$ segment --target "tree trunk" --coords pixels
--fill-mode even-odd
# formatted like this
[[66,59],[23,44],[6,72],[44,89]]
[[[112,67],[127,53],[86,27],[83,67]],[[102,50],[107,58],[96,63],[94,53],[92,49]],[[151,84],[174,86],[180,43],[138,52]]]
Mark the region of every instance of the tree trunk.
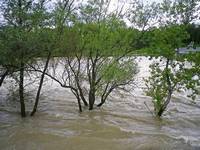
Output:
[[0,82],[0,87],[1,87],[4,80],[7,75],[8,75],[9,71],[7,70],[6,70],[1,77]]
[[93,106],[95,101],[95,93],[93,89],[91,89],[89,93],[89,110],[93,110]]
[[101,101],[97,106],[97,107],[101,107],[105,102],[106,98],[104,98],[105,92],[101,99]]
[[20,67],[20,74],[19,89],[20,102],[21,108],[21,115],[22,117],[26,117],[25,107],[24,98],[24,64],[22,60]]
[[82,97],[84,96],[80,95],[81,96],[81,100],[82,100],[85,106],[88,106],[88,104],[86,100],[84,100],[86,99]]
[[77,99],[78,101],[79,111],[82,112],[81,100],[80,99],[78,95]]
[[[111,92],[113,91],[116,86],[113,86],[107,91],[107,86],[101,98],[101,102],[97,105],[97,107],[101,107],[104,104],[108,96],[111,94]],[[107,91],[107,92],[106,91]]]
[[97,106],[97,107],[101,107],[105,102],[106,101],[102,102],[104,101],[100,102]]
[[158,113],[158,116],[161,117],[163,113],[166,109],[171,100],[172,90],[173,89],[169,89],[168,91],[168,95],[166,100],[162,107],[161,108]]
[[[168,75],[168,71],[166,74],[166,78],[168,87],[168,93],[167,98],[160,110],[159,110],[157,114],[160,118],[161,117],[163,113],[166,109],[171,100],[171,98],[173,91],[172,85],[169,74]],[[171,60],[167,59],[165,70],[166,69],[170,68],[169,67],[169,61]]]
[[36,97],[34,107],[31,113],[31,116],[35,116],[34,115],[37,110],[38,105],[41,91],[43,84],[44,79],[46,71],[48,67],[49,62],[51,54],[50,52],[49,52],[46,62],[44,69],[42,73],[40,81],[39,86]]
[[88,105],[87,101],[86,101],[84,96],[83,93],[82,89],[79,84],[79,79],[77,78],[76,80],[78,89],[80,94],[81,99],[83,102],[85,106],[89,106]]

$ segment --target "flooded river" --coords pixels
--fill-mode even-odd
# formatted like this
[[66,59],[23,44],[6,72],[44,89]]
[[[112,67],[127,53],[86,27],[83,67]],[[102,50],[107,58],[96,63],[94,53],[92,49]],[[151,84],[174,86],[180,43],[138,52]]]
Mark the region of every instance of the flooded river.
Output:
[[[19,106],[15,96],[8,96],[8,90],[6,87],[7,83],[2,87],[0,89],[0,149],[3,150],[200,150],[200,101],[198,98],[195,104],[192,102],[183,94],[175,94],[172,99],[172,102],[161,120],[152,116],[152,115],[143,103],[146,102],[152,110],[151,98],[145,96],[140,87],[144,84],[141,83],[141,77],[148,76],[148,65],[150,61],[144,57],[141,64],[140,62],[140,72],[137,76],[140,86],[133,91],[132,90],[132,95],[121,96],[116,94],[111,96],[102,108],[97,108],[93,111],[84,110],[83,113],[79,113],[76,99],[67,89],[63,89],[53,82],[46,83],[43,90],[38,111],[34,117],[29,117],[22,119],[19,114]],[[28,109],[32,107],[34,98],[30,93],[27,101]],[[35,90],[33,87],[32,91],[34,94]]]

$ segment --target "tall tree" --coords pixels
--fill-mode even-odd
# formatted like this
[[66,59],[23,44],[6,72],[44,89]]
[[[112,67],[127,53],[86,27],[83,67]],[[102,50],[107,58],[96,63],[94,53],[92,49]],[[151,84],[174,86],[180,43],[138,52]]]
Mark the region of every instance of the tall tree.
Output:
[[5,19],[5,24],[2,24],[1,29],[1,46],[0,50],[3,55],[1,58],[1,65],[11,74],[19,71],[19,93],[21,109],[21,116],[24,117],[26,116],[24,97],[24,84],[25,68],[27,67],[27,63],[31,61],[37,54],[37,49],[34,45],[38,45],[38,41],[36,40],[38,36],[38,30],[45,21],[45,17],[43,13],[41,5],[45,2],[42,0],[38,1],[16,0],[10,0],[8,1],[4,1],[3,8],[2,6],[4,21]]
[[72,15],[75,8],[74,4],[74,0],[67,0],[61,1],[61,0],[56,3],[55,9],[52,14],[53,18],[53,24],[55,28],[54,31],[54,37],[53,39],[49,39],[49,41],[47,41],[51,43],[50,45],[49,43],[45,50],[48,53],[47,56],[46,60],[39,84],[34,106],[32,112],[31,111],[31,116],[35,116],[34,115],[37,110],[37,107],[39,102],[40,94],[42,89],[44,78],[48,68],[49,62],[53,52],[54,52],[61,47],[59,47],[60,43],[62,37],[63,38],[65,39],[69,37],[63,37],[62,34],[63,34],[65,29],[69,24],[71,15]]

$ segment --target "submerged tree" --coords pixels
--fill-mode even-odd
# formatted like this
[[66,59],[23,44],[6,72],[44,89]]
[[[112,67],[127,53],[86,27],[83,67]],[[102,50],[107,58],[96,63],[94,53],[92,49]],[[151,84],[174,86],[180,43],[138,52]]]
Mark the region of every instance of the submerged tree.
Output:
[[166,0],[159,4],[158,9],[159,9],[156,20],[158,20],[157,28],[154,29],[149,32],[149,37],[150,35],[149,42],[150,46],[147,49],[147,53],[154,57],[159,58],[155,63],[150,66],[151,70],[151,75],[146,81],[146,83],[148,90],[146,91],[147,95],[152,97],[154,106],[155,114],[160,117],[166,109],[171,100],[172,95],[175,91],[179,91],[181,89],[189,89],[195,92],[194,85],[195,85],[192,79],[193,75],[190,73],[192,68],[187,68],[186,62],[184,61],[186,57],[178,55],[176,50],[182,47],[186,46],[189,36],[187,32],[187,25],[195,19],[195,10],[198,10],[198,1],[183,1],[185,0],[178,1],[174,1]]
[[[44,80],[44,78],[48,68],[49,62],[52,56],[56,55],[56,51],[60,48],[60,41],[69,37],[66,37],[62,36],[65,28],[67,27],[69,22],[70,22],[70,17],[73,13],[74,8],[75,10],[74,4],[74,0],[69,0],[65,1],[59,1],[57,2],[54,10],[52,13],[52,18],[53,24],[50,24],[50,27],[54,28],[52,30],[47,29],[52,32],[48,32],[50,34],[46,34],[46,37],[43,39],[41,39],[46,41],[43,41],[42,45],[43,47],[39,49],[47,52],[47,54],[44,54],[44,51],[43,53],[46,57],[46,61],[44,66],[40,80],[38,89],[36,97],[35,102],[33,109],[31,113],[31,116],[33,116],[37,110],[37,108],[39,101],[40,95],[42,88]],[[33,66],[34,65],[30,65],[32,69]],[[48,30],[43,30],[46,31],[47,33],[47,31]]]
[[17,77],[17,81],[19,84],[19,93],[21,109],[21,116],[24,117],[26,116],[24,97],[24,84],[25,70],[27,66],[27,63],[33,61],[33,58],[38,55],[37,47],[39,44],[38,38],[40,33],[38,29],[45,23],[46,16],[44,15],[42,7],[44,3],[43,0],[35,2],[36,1],[14,0],[5,1],[5,2],[2,8],[5,22],[6,23],[1,25],[1,35],[0,44],[1,58],[0,56],[1,67],[6,70],[1,79],[5,78],[5,75],[9,75],[15,73]]
[[[81,48],[76,55],[75,53],[76,59],[73,59],[73,56],[67,58],[68,66],[68,72],[71,76],[69,78],[69,84],[75,88],[80,92],[75,95],[80,95],[83,102],[88,98],[89,104],[89,110],[92,110],[95,102],[99,96],[101,101],[98,105],[99,107],[103,105],[110,94],[116,89],[124,86],[131,83],[136,72],[134,61],[129,57],[124,58],[120,58],[120,54],[126,49],[125,44],[127,42],[127,36],[129,36],[129,32],[123,29],[119,29],[115,28],[113,31],[111,27],[101,24],[101,27],[99,29],[99,25],[95,25],[91,24],[92,25],[83,25],[83,29],[81,29],[83,38],[81,38]],[[87,98],[84,97],[83,91],[85,91]],[[124,40],[120,39],[123,34]]]
[[[137,71],[134,58],[123,55],[132,47],[130,46],[133,41],[131,37],[133,37],[135,32],[125,26],[125,23],[119,19],[116,13],[108,13],[109,2],[104,2],[90,1],[85,8],[85,5],[80,13],[83,15],[76,17],[80,19],[75,20],[73,27],[64,28],[62,38],[60,38],[60,45],[58,53],[63,55],[64,57],[54,61],[55,65],[45,74],[65,88],[69,88],[75,96],[78,102],[79,110],[82,111],[81,101],[85,106],[89,106],[89,110],[93,109],[96,100],[100,100],[98,107],[103,105],[110,94],[117,89],[124,89],[126,84],[131,84]],[[59,65],[63,66],[63,71],[57,71]],[[43,72],[38,68],[32,67],[36,71]],[[93,18],[92,20],[88,20],[88,18]]]
[[81,106],[80,101],[82,100],[87,107],[87,98],[89,105],[89,110],[93,109],[96,99],[100,98],[100,102],[97,106],[99,107],[103,105],[108,97],[112,92],[118,88],[123,89],[125,85],[133,83],[135,73],[137,72],[136,66],[132,58],[122,55],[131,48],[130,45],[132,41],[131,36],[133,36],[133,32],[125,26],[124,22],[120,20],[119,15],[117,11],[113,12],[109,12],[110,1],[89,1],[89,3],[81,9],[80,23],[78,23],[76,27],[79,35],[78,39],[79,43],[75,48],[77,51],[70,56],[67,56],[67,65],[66,69],[68,74],[68,83],[77,99],[79,104],[79,109],[81,112]]
[[178,92],[182,89],[185,90],[189,90],[193,91],[192,95],[197,94],[195,87],[197,82],[192,79],[194,75],[191,72],[192,68],[186,65],[190,62],[185,62],[185,55],[181,56],[177,53],[176,49],[177,49],[184,45],[185,38],[186,40],[188,36],[186,31],[183,26],[172,26],[165,28],[155,29],[154,38],[154,42],[153,50],[151,53],[158,57],[160,57],[150,66],[151,70],[151,75],[147,80],[146,78],[146,83],[148,90],[146,91],[147,95],[152,97],[154,106],[155,114],[160,117],[161,117],[163,113],[166,109],[171,100],[172,95],[174,92]]

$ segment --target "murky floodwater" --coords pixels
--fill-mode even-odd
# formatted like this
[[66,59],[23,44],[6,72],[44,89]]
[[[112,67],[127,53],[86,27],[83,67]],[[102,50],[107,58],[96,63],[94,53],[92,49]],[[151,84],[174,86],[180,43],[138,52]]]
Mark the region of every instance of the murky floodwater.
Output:
[[[169,107],[162,120],[157,119],[153,117],[144,104],[144,100],[151,108],[151,99],[143,95],[141,89],[139,88],[132,92],[134,96],[123,96],[113,95],[101,109],[97,108],[93,111],[84,110],[83,114],[78,113],[78,108],[76,100],[72,94],[68,90],[60,88],[57,84],[51,82],[45,85],[46,88],[43,91],[38,111],[35,117],[29,117],[22,119],[18,113],[19,109],[18,103],[13,98],[8,98],[6,85],[0,88],[0,149],[3,150],[83,150],[169,150],[174,149],[181,150],[200,149],[200,100],[198,99],[195,104],[188,100],[184,94],[177,94],[173,96],[172,102]],[[143,58],[140,65],[141,71],[138,77],[138,81],[141,81],[141,75],[148,75],[148,64],[151,62],[147,59]],[[31,96],[26,104],[31,106],[33,97]]]

